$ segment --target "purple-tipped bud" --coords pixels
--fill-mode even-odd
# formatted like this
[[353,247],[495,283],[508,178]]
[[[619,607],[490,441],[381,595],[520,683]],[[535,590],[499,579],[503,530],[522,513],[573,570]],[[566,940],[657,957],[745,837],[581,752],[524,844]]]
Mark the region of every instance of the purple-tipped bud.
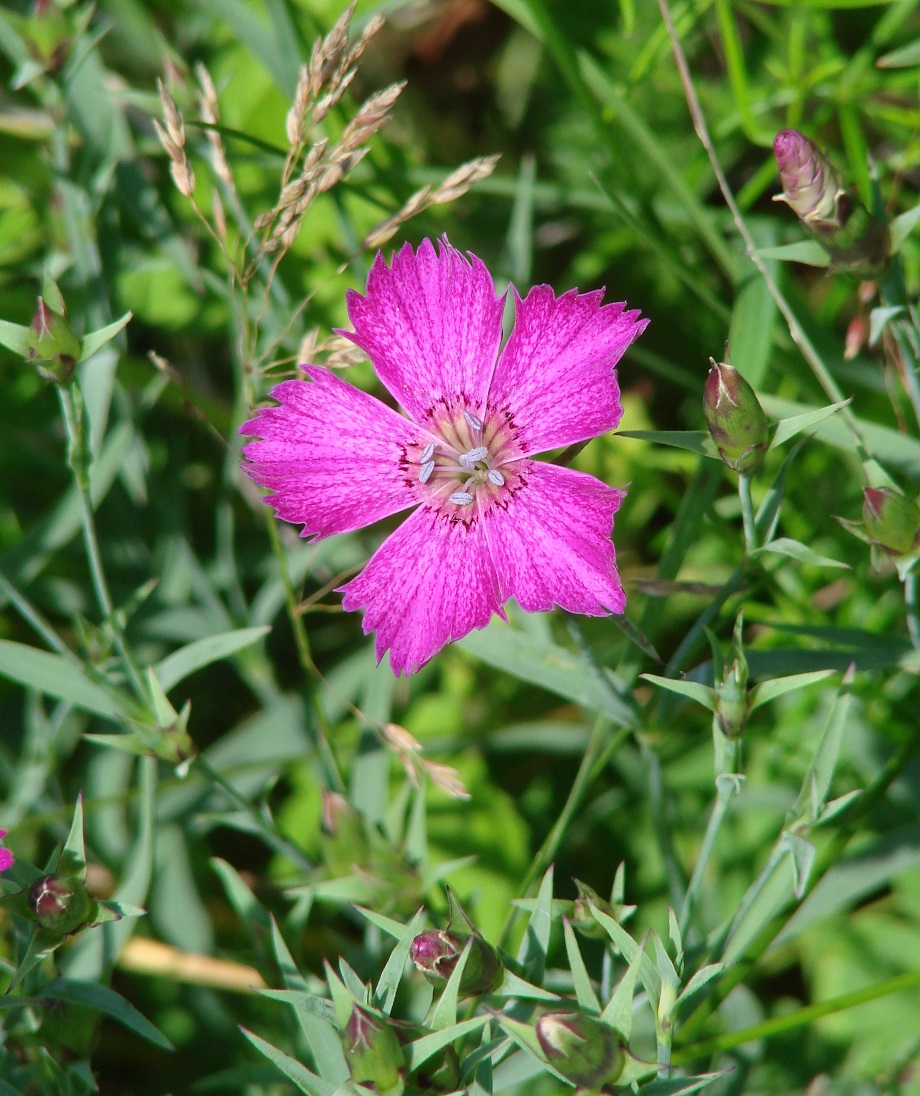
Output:
[[62,387],[68,386],[73,380],[76,364],[81,352],[80,342],[68,325],[63,315],[53,310],[43,298],[39,297],[30,328],[28,360],[34,363],[45,378]]
[[894,490],[884,487],[880,488],[866,487],[864,491],[863,518],[866,531],[873,542],[886,550],[890,555],[899,556],[908,554],[920,545],[920,506]]
[[410,955],[415,965],[434,986],[443,986],[451,976],[468,942],[472,941],[469,955],[460,981],[460,994],[464,996],[476,996],[488,993],[495,987],[502,973],[502,964],[497,952],[478,934],[465,935],[449,930],[431,930],[417,936],[412,942]]
[[49,875],[38,880],[29,891],[29,903],[38,926],[49,932],[63,936],[73,933],[94,920],[97,910],[97,904],[91,897],[82,883],[70,877]]
[[[11,867],[15,863],[13,854],[10,850],[0,845],[0,873]],[[0,843],[7,833],[5,829],[0,829]]]
[[873,217],[856,196],[845,188],[842,180],[822,151],[796,130],[784,130],[776,135],[772,146],[784,193],[775,199],[788,203],[804,225],[827,250],[831,258],[830,271],[845,270],[859,277],[869,277],[878,274],[884,266],[890,253],[890,236],[887,226]]
[[404,1089],[405,1057],[396,1033],[385,1017],[355,1004],[349,1017],[342,1039],[343,1051],[353,1080],[359,1084],[372,1085],[381,1096],[400,1096]]
[[740,474],[751,475],[761,466],[768,447],[768,429],[766,416],[752,387],[736,369],[727,363],[718,363],[710,358],[711,366],[704,389],[703,412],[711,435],[725,464]]
[[616,1082],[625,1067],[625,1051],[621,1040],[614,1029],[585,1013],[567,1010],[547,1013],[537,1022],[535,1030],[541,1047],[548,1061],[560,1074],[580,1088],[596,1090]]

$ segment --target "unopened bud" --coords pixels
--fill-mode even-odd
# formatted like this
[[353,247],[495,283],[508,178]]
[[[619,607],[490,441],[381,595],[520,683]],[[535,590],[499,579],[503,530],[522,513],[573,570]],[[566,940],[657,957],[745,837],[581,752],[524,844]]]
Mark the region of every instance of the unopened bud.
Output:
[[432,984],[442,987],[450,977],[468,942],[472,941],[468,958],[461,977],[460,992],[462,996],[475,996],[490,992],[496,985],[502,972],[502,964],[497,952],[479,935],[465,935],[449,930],[432,930],[415,937],[411,946],[411,957],[416,966]]
[[580,1088],[595,1090],[615,1082],[622,1073],[625,1063],[624,1047],[616,1031],[602,1022],[584,1013],[572,1010],[547,1013],[538,1021],[535,1030],[541,1047],[548,1061],[557,1072]]
[[706,381],[703,402],[703,412],[711,435],[725,464],[740,474],[751,475],[761,466],[768,447],[768,428],[766,416],[752,387],[736,369],[727,363],[718,363],[710,357],[711,368]]
[[716,716],[720,730],[728,739],[735,739],[740,737],[746,725],[750,708],[747,686],[748,671],[746,662],[740,658],[734,660],[721,685],[717,685]]
[[371,1085],[383,1096],[400,1096],[404,1089],[405,1056],[394,1029],[383,1015],[377,1014],[355,1003],[342,1036],[343,1051],[353,1080],[359,1084]]
[[864,491],[863,518],[866,531],[873,542],[885,549],[892,555],[900,556],[912,552],[920,541],[920,507],[908,498],[887,487],[878,488],[866,487]]
[[457,1089],[460,1077],[460,1065],[457,1053],[453,1046],[448,1045],[443,1050],[429,1058],[413,1075],[412,1080],[416,1086],[426,1091],[443,1092],[451,1092]]
[[54,311],[43,298],[39,297],[30,327],[28,360],[36,365],[45,378],[62,387],[66,387],[71,383],[81,351],[81,345],[61,313]]
[[92,920],[96,912],[96,904],[82,883],[75,879],[63,876],[49,875],[38,880],[29,890],[29,902],[37,924],[46,931],[61,935],[71,934]]
[[887,226],[872,215],[853,193],[846,190],[840,177],[821,150],[796,130],[784,130],[776,135],[772,145],[784,192],[776,200],[785,201],[794,211],[802,223],[819,241],[831,255],[831,270],[845,270],[862,277],[874,276],[885,265],[890,252],[890,236]]

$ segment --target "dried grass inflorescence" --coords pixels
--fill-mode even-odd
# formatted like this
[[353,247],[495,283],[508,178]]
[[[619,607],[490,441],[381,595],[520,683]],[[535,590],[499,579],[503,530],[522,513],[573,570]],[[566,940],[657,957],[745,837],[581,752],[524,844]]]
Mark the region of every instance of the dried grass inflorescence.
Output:
[[428,760],[421,756],[423,747],[408,730],[395,723],[388,723],[379,731],[384,744],[398,756],[412,784],[418,784],[420,774],[425,773],[430,781],[452,798],[464,800],[471,798],[470,794],[457,770],[445,764]]

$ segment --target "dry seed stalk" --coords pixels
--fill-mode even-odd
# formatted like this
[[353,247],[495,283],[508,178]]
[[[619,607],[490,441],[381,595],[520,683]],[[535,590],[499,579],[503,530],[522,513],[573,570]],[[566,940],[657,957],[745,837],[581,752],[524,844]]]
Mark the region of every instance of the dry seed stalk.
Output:
[[497,155],[476,158],[461,165],[451,173],[437,186],[426,185],[409,197],[400,210],[374,227],[366,236],[362,244],[362,250],[379,248],[393,236],[403,224],[419,213],[433,205],[453,201],[465,194],[475,183],[489,176],[494,170],[501,157]]
[[158,121],[154,120],[155,131],[170,160],[170,171],[176,187],[186,198],[191,199],[195,188],[195,176],[185,151],[186,133],[183,117],[162,81],[158,79],[157,84],[164,115],[165,129]]
[[[218,100],[215,88],[209,72],[200,61],[194,69],[200,86],[198,97],[202,120],[210,126],[218,126],[220,120]],[[221,135],[216,129],[208,128],[206,134],[211,153],[212,164],[216,177],[231,190],[235,191],[234,182]]]

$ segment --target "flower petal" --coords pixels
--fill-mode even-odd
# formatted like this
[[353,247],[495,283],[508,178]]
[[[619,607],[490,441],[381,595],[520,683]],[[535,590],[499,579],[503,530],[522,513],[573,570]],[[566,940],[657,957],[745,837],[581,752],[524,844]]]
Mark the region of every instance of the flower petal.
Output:
[[426,433],[370,395],[346,383],[324,368],[312,367],[306,370],[311,381],[293,380],[276,385],[271,394],[281,405],[262,409],[239,430],[262,439],[244,445],[244,470],[255,482],[276,492],[266,499],[282,520],[305,524],[301,535],[313,539],[360,528],[420,502],[416,488],[401,466],[408,444],[427,444]]
[[482,409],[500,343],[503,298],[497,298],[492,278],[483,263],[473,255],[470,261],[443,239],[439,255],[430,240],[425,239],[415,254],[407,243],[388,266],[379,252],[369,274],[366,296],[350,290],[347,296],[348,312],[355,332],[341,332],[367,352],[382,383],[417,422],[423,422],[426,413],[439,399],[463,397],[475,409]]
[[614,428],[623,414],[614,367],[631,342],[642,332],[649,321],[638,319],[639,311],[624,311],[624,302],[601,305],[603,290],[580,294],[573,290],[557,298],[548,285],[535,286],[523,301],[515,292],[516,324],[498,363],[489,393],[489,403],[494,407],[507,406],[516,425],[520,442],[527,455],[589,439]]
[[487,512],[483,523],[499,581],[502,602],[513,596],[527,612],[547,611],[557,605],[571,612],[593,615],[624,612],[625,596],[616,568],[614,545],[610,539],[613,517],[626,493],[610,488],[593,477],[574,470],[542,462],[529,462],[525,485],[510,498],[506,507],[495,506]]
[[340,589],[344,595],[343,606],[348,612],[365,606],[363,628],[366,635],[375,630],[378,662],[388,648],[394,674],[415,672],[443,646],[488,623],[493,613],[502,614],[495,572],[484,537],[482,517],[471,509],[469,521],[458,521],[451,512],[426,505],[413,513],[376,551],[364,571]]

